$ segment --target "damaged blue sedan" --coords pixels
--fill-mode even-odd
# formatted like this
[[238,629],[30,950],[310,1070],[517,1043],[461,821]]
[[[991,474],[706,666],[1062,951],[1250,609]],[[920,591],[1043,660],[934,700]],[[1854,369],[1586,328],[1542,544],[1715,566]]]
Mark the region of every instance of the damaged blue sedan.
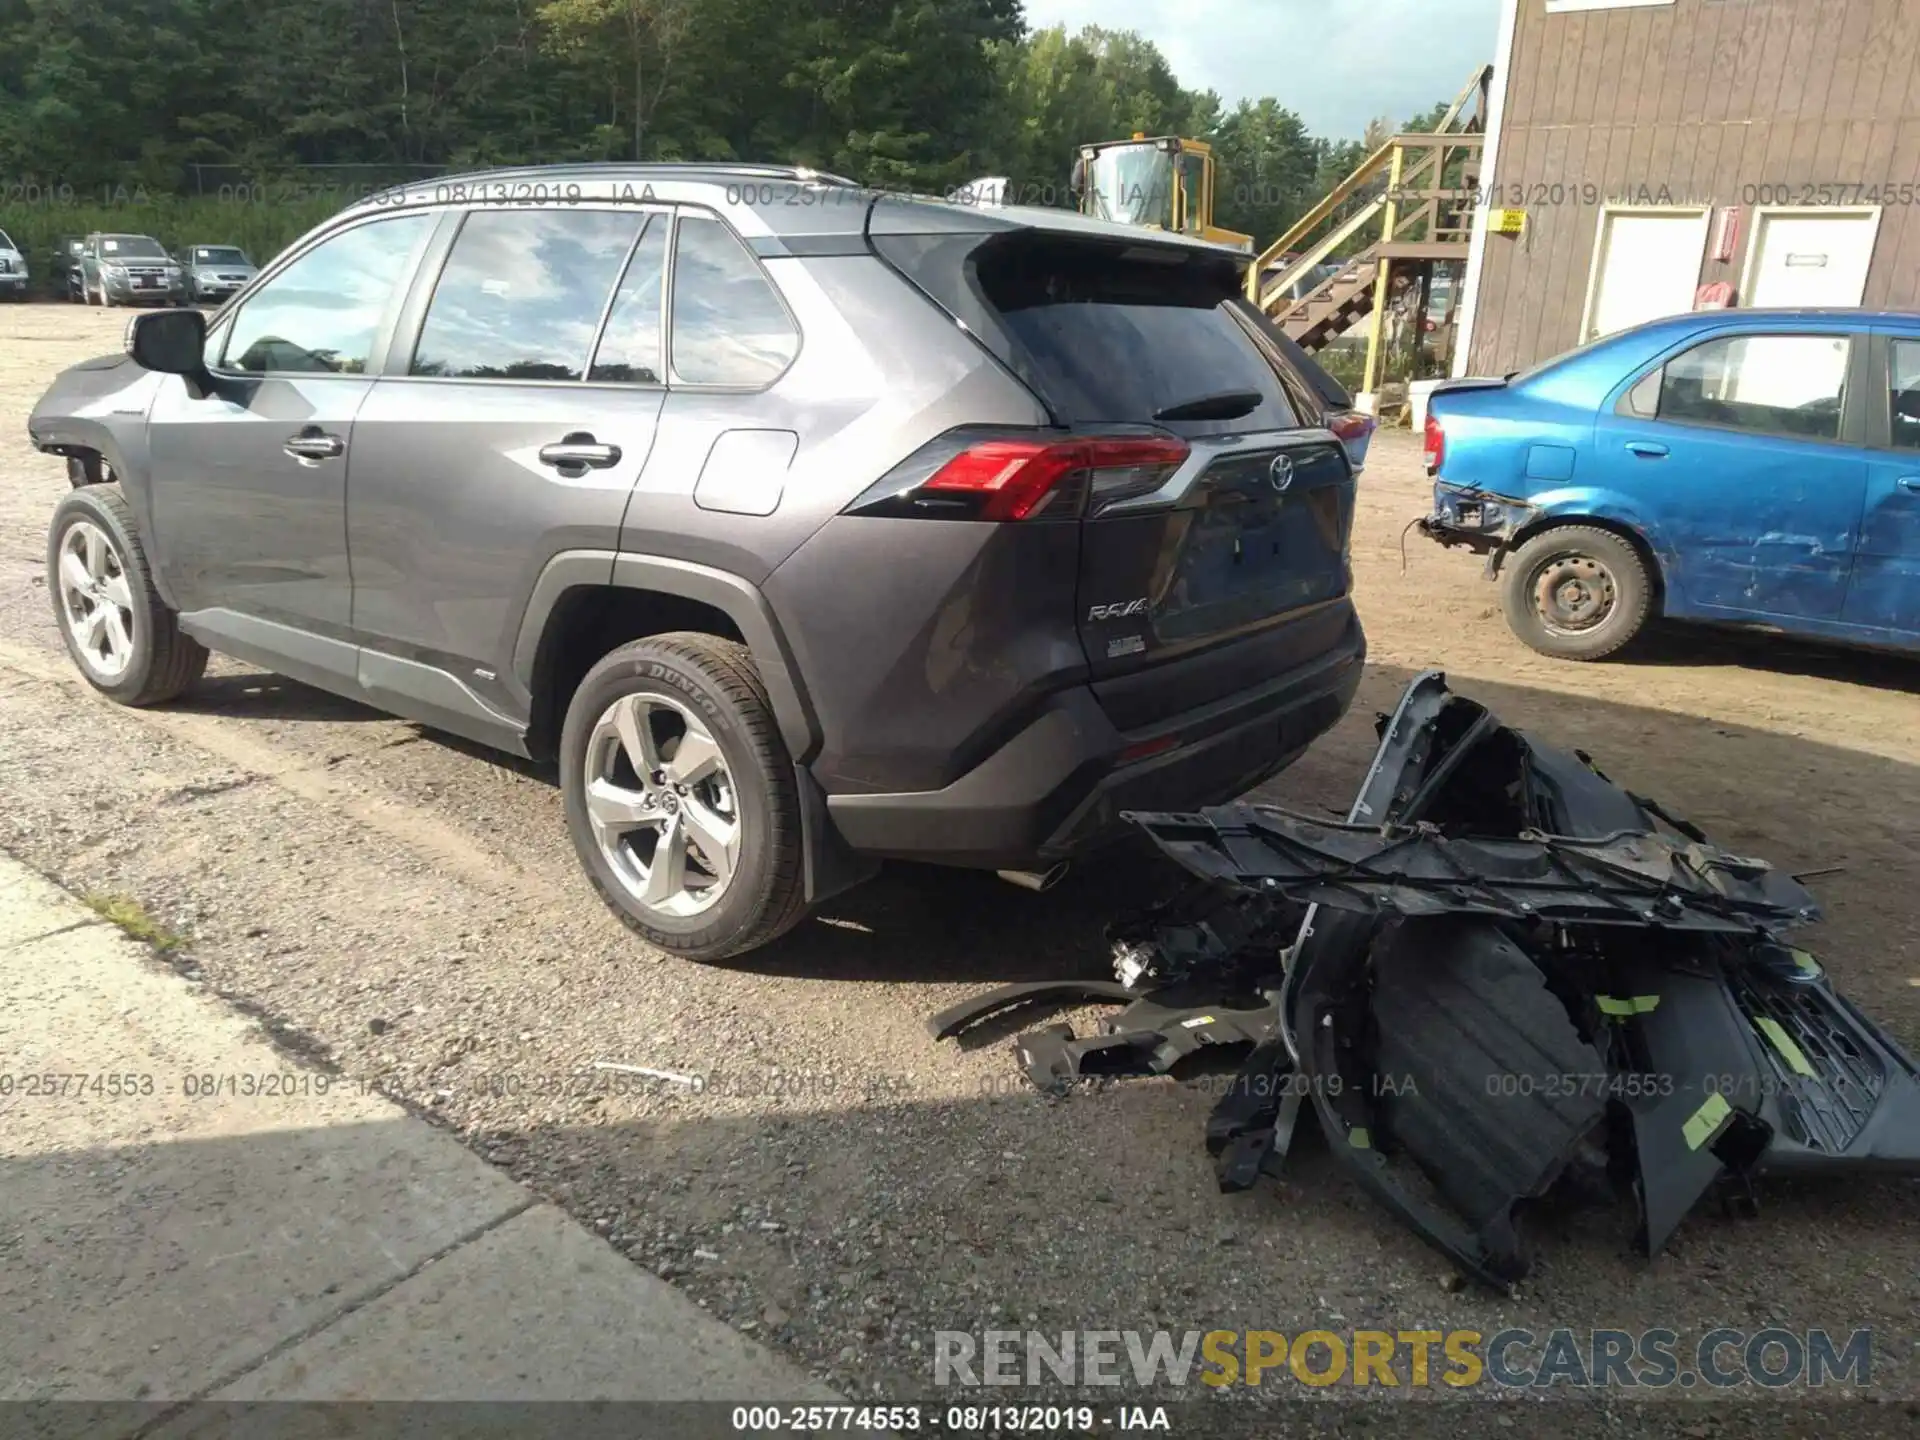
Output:
[[1920,315],[1856,310],[1730,311],[1681,314],[1609,336],[1509,378],[1450,380],[1432,396],[1426,423],[1426,462],[1435,490],[1434,511],[1418,523],[1431,539],[1484,553],[1512,630],[1532,648],[1555,657],[1597,661],[1622,649],[1655,617],[1752,627],[1779,634],[1920,652]]

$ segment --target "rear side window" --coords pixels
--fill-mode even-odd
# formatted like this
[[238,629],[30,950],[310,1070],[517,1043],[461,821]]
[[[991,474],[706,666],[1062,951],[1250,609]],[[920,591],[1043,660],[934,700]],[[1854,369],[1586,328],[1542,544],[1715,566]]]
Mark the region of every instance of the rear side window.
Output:
[[434,292],[409,373],[416,376],[561,381],[583,380],[603,312],[646,217],[634,212],[582,210],[529,211],[479,210],[467,215]]
[[717,218],[686,213],[678,225],[673,277],[672,362],[675,379],[685,384],[756,388],[769,384],[783,372],[798,353],[800,336],[773,286],[742,242]]
[[1891,347],[1891,443],[1896,448],[1920,451],[1920,341],[1894,341]]
[[1673,359],[1666,366],[1660,388],[1658,418],[1664,421],[1705,424],[1786,437],[1835,440],[1839,435],[1850,352],[1848,337],[1829,335],[1737,335],[1709,341]]
[[1253,398],[1240,414],[1165,421],[1192,435],[1294,427],[1302,422],[1287,394],[1277,363],[1260,347],[1235,312],[1239,296],[1228,271],[1181,262],[1165,263],[1086,243],[1032,242],[988,248],[976,264],[980,292],[1009,335],[1020,369],[1063,423],[1152,422],[1178,407],[1236,394]]

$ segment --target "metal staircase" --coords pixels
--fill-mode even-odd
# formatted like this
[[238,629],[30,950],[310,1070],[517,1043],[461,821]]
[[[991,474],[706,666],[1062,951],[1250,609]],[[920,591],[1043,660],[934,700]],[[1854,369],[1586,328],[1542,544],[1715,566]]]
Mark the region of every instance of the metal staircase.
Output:
[[[1319,350],[1370,315],[1376,320],[1369,348],[1367,389],[1371,391],[1377,378],[1382,323],[1395,278],[1428,276],[1435,262],[1467,259],[1478,185],[1490,67],[1478,71],[1432,132],[1399,134],[1388,139],[1254,261],[1248,272],[1248,297],[1309,352]],[[1316,283],[1309,283],[1316,270],[1337,263]]]

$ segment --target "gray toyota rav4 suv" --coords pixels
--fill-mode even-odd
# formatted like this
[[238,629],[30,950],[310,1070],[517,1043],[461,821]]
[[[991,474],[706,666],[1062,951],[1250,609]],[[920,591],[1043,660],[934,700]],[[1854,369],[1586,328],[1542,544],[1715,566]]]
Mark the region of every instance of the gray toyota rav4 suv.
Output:
[[1121,812],[1223,802],[1277,773],[1341,717],[1360,679],[1365,642],[1348,594],[1354,470],[1287,344],[1239,299],[1242,257],[1216,247],[1054,212],[905,198],[789,168],[599,166],[494,172],[377,194],[301,238],[219,310],[145,313],[129,325],[126,353],[76,365],[54,382],[29,421],[36,446],[67,457],[74,487],[54,512],[48,585],[68,650],[94,689],[130,706],[165,702],[193,684],[213,649],[501,750],[557,763],[571,837],[589,877],[615,911],[655,945],[706,960],[761,946],[890,857],[1003,870],[1028,883],[1124,830]]

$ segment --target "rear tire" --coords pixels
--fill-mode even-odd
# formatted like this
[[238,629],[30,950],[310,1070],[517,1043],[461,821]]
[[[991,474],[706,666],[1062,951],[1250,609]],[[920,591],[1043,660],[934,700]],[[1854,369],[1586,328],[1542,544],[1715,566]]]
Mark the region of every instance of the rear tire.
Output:
[[121,704],[143,708],[175,699],[197,682],[207,666],[208,650],[179,629],[178,618],[156,591],[130,507],[117,486],[94,484],[71,490],[54,511],[48,544],[47,584],[62,638],[73,661],[94,690]]
[[1648,562],[1634,544],[1614,532],[1590,526],[1566,525],[1540,532],[1517,548],[1505,561],[1502,594],[1503,608],[1512,631],[1532,649],[1555,658],[1594,662],[1617,653],[1640,633],[1653,612],[1654,583]]
[[697,961],[715,961],[767,945],[805,917],[798,785],[763,683],[745,646],[703,633],[679,632],[644,638],[612,651],[589,670],[570,701],[559,744],[562,788],[569,831],[582,865],[603,899],[628,926],[658,948]]

